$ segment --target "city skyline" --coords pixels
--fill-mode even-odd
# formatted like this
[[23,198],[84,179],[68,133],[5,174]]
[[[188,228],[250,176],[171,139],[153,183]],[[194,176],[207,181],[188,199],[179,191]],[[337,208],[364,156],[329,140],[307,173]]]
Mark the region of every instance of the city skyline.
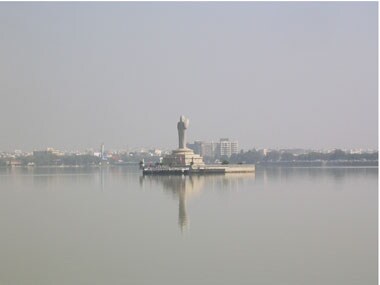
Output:
[[[313,151],[325,153],[331,152],[336,150],[340,150],[354,153],[358,152],[369,153],[378,152],[378,148],[303,148],[289,147],[281,148],[259,147],[254,146],[247,148],[243,148],[239,147],[237,152],[235,151],[231,153],[239,153],[242,151],[246,152],[251,150],[270,151],[302,151],[309,152]],[[62,153],[82,153],[80,154],[89,153],[100,153],[102,148],[101,144],[100,146],[92,146],[85,148],[59,148],[52,146],[35,148],[33,149],[16,149],[8,150],[0,149],[0,153],[7,154],[30,154],[36,151],[56,151]],[[107,153],[119,153],[148,152],[158,152],[168,153],[172,150],[167,147],[162,148],[155,146],[136,146],[134,147],[117,148],[105,147],[104,150]],[[204,141],[196,140],[187,144],[187,148],[194,149],[194,147],[197,147],[196,144],[203,144],[210,145],[208,144],[220,145],[220,140],[210,141]],[[239,146],[239,141],[234,140],[233,142],[237,142]],[[216,150],[213,151],[216,153]]]
[[104,141],[110,150],[146,146],[171,149],[176,145],[175,121],[182,112],[190,118],[189,141],[200,140],[206,141],[226,137],[237,139],[242,150],[257,147],[277,148],[346,149],[353,148],[378,149],[378,11],[376,2],[302,3],[82,3],[4,3],[0,4],[0,34],[3,40],[0,49],[0,96],[3,108],[0,114],[0,150],[11,151],[16,149],[29,150],[51,147],[59,149],[84,149],[97,146]]

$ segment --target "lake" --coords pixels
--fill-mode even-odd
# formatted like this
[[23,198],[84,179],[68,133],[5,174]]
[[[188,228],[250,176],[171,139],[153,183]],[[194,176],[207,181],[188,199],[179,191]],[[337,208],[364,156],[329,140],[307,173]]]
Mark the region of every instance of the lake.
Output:
[[258,168],[255,174],[240,174],[205,176],[143,176],[137,167],[81,168],[12,168],[0,169],[0,284],[209,284],[248,284],[299,285],[378,284],[378,168]]

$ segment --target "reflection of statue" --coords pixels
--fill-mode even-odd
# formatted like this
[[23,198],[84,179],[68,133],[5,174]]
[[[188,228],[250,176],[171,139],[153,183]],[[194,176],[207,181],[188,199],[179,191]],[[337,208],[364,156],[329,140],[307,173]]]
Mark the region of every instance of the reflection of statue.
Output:
[[179,149],[183,149],[186,148],[186,141],[185,130],[188,128],[189,124],[189,119],[188,119],[181,115],[180,120],[177,125],[179,140]]
[[179,196],[179,209],[178,224],[181,230],[182,233],[186,227],[188,224],[188,220],[186,210],[186,189],[180,189],[178,194]]
[[148,187],[157,190],[157,184],[163,186],[163,189],[174,195],[174,197],[178,198],[178,224],[181,231],[182,232],[189,227],[189,218],[187,214],[186,203],[189,198],[192,198],[200,193],[205,186],[205,182],[208,189],[214,189],[218,191],[229,190],[234,190],[242,188],[241,182],[247,179],[255,179],[255,176],[251,173],[246,173],[242,174],[221,175],[201,176],[167,176],[163,175],[151,176],[140,176],[140,185],[143,189],[145,182],[149,182]]
[[178,224],[181,231],[182,232],[189,227],[189,219],[187,213],[186,204],[186,200],[190,197],[196,195],[202,188],[204,177],[198,176],[194,177],[190,176],[142,176],[141,182],[141,186],[144,187],[144,181],[154,182],[163,185],[164,189],[174,194],[174,197],[178,198]]

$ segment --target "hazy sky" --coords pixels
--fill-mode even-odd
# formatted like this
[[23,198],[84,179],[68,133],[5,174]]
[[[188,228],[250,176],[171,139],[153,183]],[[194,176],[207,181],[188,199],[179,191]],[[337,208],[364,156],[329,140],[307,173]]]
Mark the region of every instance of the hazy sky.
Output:
[[376,2],[257,3],[119,3],[4,3],[0,4],[0,150],[45,148],[49,146],[61,149],[82,149],[99,146],[104,141],[108,150],[139,146],[173,148],[177,146],[176,124],[181,114],[190,117],[189,140],[218,140],[221,136],[238,139],[242,148],[262,147],[343,148],[360,147],[378,148],[378,10]]

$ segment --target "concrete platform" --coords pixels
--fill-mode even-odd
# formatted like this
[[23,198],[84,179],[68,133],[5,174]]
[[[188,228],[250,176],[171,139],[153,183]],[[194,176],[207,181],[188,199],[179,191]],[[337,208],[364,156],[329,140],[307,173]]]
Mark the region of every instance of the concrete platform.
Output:
[[147,167],[143,169],[143,175],[204,175],[215,174],[238,173],[251,173],[255,172],[255,165],[203,165],[205,166],[189,167],[173,167],[163,166]]

